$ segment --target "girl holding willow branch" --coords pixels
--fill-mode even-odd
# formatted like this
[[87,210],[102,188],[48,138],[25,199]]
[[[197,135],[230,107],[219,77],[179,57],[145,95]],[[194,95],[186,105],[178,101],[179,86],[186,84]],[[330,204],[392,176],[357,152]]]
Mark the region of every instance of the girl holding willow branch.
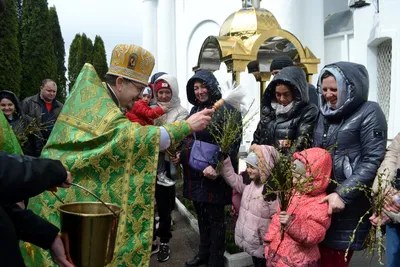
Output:
[[[184,197],[189,199],[193,202],[198,218],[200,237],[200,243],[199,250],[196,256],[186,262],[186,267],[193,267],[208,264],[208,266],[224,266],[225,238],[226,231],[225,214],[225,205],[231,204],[232,190],[222,177],[216,173],[217,166],[224,156],[211,132],[210,126],[204,130],[188,137],[183,142],[182,149],[178,156],[178,162],[182,163],[184,179]],[[196,73],[188,82],[186,87],[188,100],[193,106],[190,112],[190,115],[197,113],[204,109],[212,108],[215,103],[222,98],[219,84],[214,75],[210,71],[202,70]],[[203,169],[191,163],[191,159],[195,156],[194,147],[196,143],[205,145],[209,147],[217,146],[217,148],[214,153],[210,153],[209,158],[203,160],[204,165]],[[223,126],[225,122],[225,115],[227,110],[234,112],[236,110],[230,104],[225,104],[212,115],[211,124]],[[231,158],[236,172],[238,167],[238,160],[237,155],[241,140],[241,134],[231,145],[228,154]],[[239,112],[235,112],[238,116],[236,121],[239,128],[241,125],[241,116]]]
[[[300,152],[296,152],[293,156],[293,163],[294,167],[292,171],[293,183],[293,192],[288,206],[287,211],[280,211],[279,206],[277,214],[275,214],[265,237],[267,244],[265,250],[266,266],[273,267],[306,266],[313,267],[317,267],[321,266],[318,244],[324,239],[326,232],[330,225],[331,219],[328,213],[328,203],[319,204],[326,195],[325,191],[328,185],[332,167],[332,160],[329,154],[326,150],[319,148],[311,148]],[[281,232],[282,228],[284,232],[283,238]]]
[[222,169],[222,175],[229,185],[238,192],[243,195],[241,199],[239,214],[235,229],[235,241],[238,246],[242,248],[253,257],[253,265],[256,267],[266,267],[266,261],[264,255],[264,236],[267,231],[273,215],[276,213],[278,202],[275,196],[272,200],[264,196],[266,189],[266,182],[269,178],[271,170],[278,159],[279,155],[275,148],[271,146],[261,145],[251,145],[250,151],[245,160],[247,167],[247,173],[251,180],[250,184],[245,183],[243,177],[235,172],[229,157],[224,161]]

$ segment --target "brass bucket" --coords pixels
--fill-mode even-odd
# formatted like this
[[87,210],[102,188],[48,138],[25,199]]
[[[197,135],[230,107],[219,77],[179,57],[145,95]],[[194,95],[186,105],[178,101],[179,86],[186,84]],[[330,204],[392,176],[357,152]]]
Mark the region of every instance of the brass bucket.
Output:
[[[58,207],[60,213],[61,233],[69,260],[77,267],[98,267],[106,265],[112,261],[115,245],[115,241],[117,233],[118,221],[118,217],[122,209],[116,205],[112,204],[106,203],[107,207],[103,204],[99,202],[80,202],[64,204]],[[113,210],[114,214],[109,209]]]
[[69,183],[83,190],[95,197],[99,202],[81,202],[65,204],[62,199],[53,192],[53,195],[64,204],[57,208],[60,213],[61,235],[65,248],[67,259],[77,267],[99,267],[104,266],[112,261],[115,246],[115,242],[117,231],[119,214],[124,210],[115,204],[106,203],[86,188],[76,183]]

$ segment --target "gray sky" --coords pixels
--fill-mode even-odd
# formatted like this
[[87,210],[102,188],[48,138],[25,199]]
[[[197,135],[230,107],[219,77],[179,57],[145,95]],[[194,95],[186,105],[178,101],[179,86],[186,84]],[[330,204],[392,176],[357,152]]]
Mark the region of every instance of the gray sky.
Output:
[[109,64],[110,57],[113,47],[118,44],[125,43],[131,43],[141,45],[142,41],[141,8],[142,0],[115,0],[111,1],[107,0],[48,0],[48,7],[55,6],[57,11],[58,16],[61,29],[65,44],[66,56],[66,63],[67,65],[70,44],[77,33],[85,33],[93,42],[96,35],[100,35],[104,42],[107,55],[107,63]]

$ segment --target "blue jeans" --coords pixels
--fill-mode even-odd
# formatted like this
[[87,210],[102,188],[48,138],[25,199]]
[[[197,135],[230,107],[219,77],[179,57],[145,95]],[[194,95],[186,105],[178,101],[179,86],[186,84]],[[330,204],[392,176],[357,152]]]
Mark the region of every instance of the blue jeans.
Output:
[[386,227],[386,258],[387,266],[390,267],[399,267],[400,265],[400,224],[387,224]]

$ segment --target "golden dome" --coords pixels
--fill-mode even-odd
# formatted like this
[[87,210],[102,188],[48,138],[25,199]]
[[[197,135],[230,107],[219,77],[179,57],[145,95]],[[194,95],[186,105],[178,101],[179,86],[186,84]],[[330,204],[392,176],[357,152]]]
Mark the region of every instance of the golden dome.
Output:
[[230,15],[224,22],[220,29],[219,36],[236,36],[242,38],[247,38],[255,34],[259,34],[268,30],[276,28],[280,28],[280,26],[273,14],[269,11],[265,9],[259,8],[258,9],[252,8],[243,8],[238,11]]

